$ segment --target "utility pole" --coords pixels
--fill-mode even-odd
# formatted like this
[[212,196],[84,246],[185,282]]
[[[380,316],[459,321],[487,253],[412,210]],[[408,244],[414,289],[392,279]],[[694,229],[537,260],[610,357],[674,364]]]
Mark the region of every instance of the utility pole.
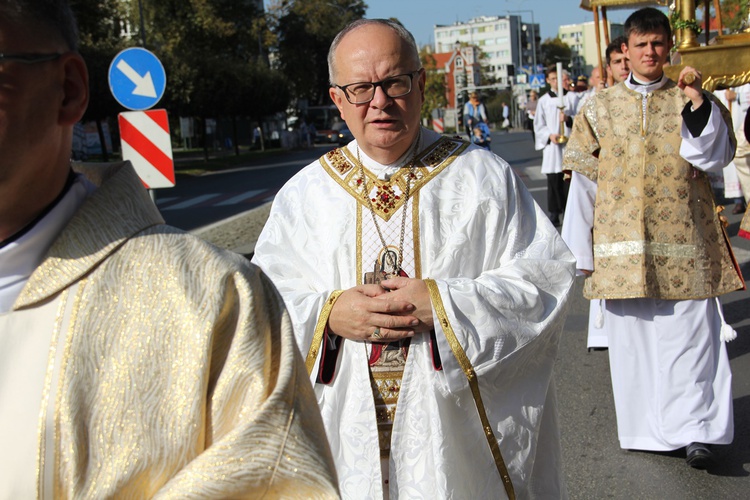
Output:
[[140,28],[141,44],[143,48],[146,48],[146,35],[144,19],[143,12],[142,0],[138,0],[138,1]]

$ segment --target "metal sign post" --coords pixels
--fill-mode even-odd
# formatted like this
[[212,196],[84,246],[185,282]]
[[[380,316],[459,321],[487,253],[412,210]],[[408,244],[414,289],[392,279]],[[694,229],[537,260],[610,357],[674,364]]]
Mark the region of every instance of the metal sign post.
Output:
[[119,114],[119,118],[122,158],[131,162],[145,186],[149,189],[151,197],[155,202],[155,194],[152,188],[172,187],[175,183],[174,167],[168,121],[167,110],[149,110],[163,97],[166,86],[166,76],[163,65],[153,53],[140,47],[134,47],[123,50],[114,57],[109,69],[109,85],[114,98],[124,107],[133,111]]

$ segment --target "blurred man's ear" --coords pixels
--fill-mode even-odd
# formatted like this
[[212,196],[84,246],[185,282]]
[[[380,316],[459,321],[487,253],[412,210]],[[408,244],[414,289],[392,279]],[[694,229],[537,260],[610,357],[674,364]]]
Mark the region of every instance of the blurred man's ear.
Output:
[[343,100],[347,98],[343,95],[344,91],[339,91],[339,89],[335,87],[329,87],[329,95],[333,102],[336,106],[339,111],[341,118],[345,121],[346,119],[344,115]]
[[80,121],[87,108],[89,100],[89,80],[87,68],[85,63],[79,54],[72,52],[61,55],[63,60],[61,61],[64,81],[63,82],[64,97],[59,112],[59,124],[72,125]]

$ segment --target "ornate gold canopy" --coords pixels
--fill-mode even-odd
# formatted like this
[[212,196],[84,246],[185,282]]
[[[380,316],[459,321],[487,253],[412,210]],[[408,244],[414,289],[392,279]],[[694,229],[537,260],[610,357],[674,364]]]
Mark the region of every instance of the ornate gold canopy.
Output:
[[[681,70],[686,66],[691,66],[699,70],[703,75],[702,87],[709,91],[713,91],[720,87],[734,87],[750,82],[750,31],[727,35],[721,34],[722,26],[718,0],[712,0],[717,14],[716,18],[719,35],[710,41],[708,45],[701,46],[698,41],[696,33],[689,28],[676,30],[675,35],[676,54],[673,58],[674,64],[665,68],[665,73],[671,78],[676,80]],[[696,17],[696,0],[676,0],[677,10],[682,21],[694,21]],[[703,4],[706,9],[706,18],[710,0],[700,0],[697,4]]]
[[636,8],[650,6],[668,6],[668,0],[581,0],[581,8],[588,10],[592,10],[597,7],[616,8]]
[[[673,58],[673,64],[664,68],[669,78],[676,79],[684,66],[691,66],[702,72],[704,89],[712,91],[719,87],[735,87],[750,82],[750,29],[742,33],[726,35],[721,34],[713,39],[709,45],[700,46],[695,32],[688,28],[675,30],[675,42],[676,52]],[[609,41],[606,13],[607,8],[637,8],[649,6],[667,6],[670,0],[581,0],[581,8],[593,11],[600,64],[604,64],[601,53],[599,26],[599,12],[601,11],[604,29],[605,46]],[[681,21],[696,23],[696,3],[705,5],[706,11],[711,0],[672,0]],[[720,34],[722,29],[720,14],[716,17]],[[715,10],[720,13],[718,9],[718,0],[713,0]]]

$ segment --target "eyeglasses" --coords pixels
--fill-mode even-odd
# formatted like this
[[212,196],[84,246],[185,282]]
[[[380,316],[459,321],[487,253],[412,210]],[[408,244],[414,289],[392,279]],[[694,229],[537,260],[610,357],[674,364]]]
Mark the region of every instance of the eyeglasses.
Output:
[[0,63],[7,61],[11,61],[26,64],[31,64],[54,60],[63,55],[60,53],[49,53],[45,54],[43,53],[35,54],[37,53],[8,54],[0,53]]
[[422,69],[393,76],[377,82],[358,82],[342,86],[334,85],[343,91],[348,101],[352,104],[364,104],[373,100],[375,95],[376,88],[380,87],[387,96],[391,98],[401,97],[410,93],[412,89],[412,81],[415,75],[419,74]]

